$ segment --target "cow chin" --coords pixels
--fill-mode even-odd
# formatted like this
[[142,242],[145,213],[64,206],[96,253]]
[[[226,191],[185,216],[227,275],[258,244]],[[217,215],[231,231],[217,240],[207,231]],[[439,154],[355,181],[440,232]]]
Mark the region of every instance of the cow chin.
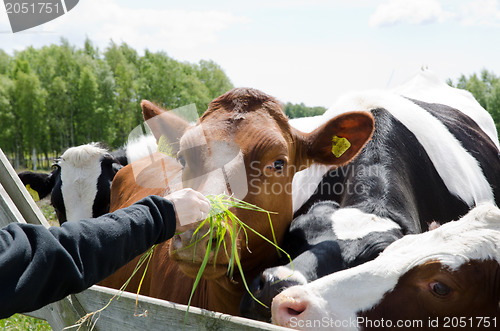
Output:
[[[228,265],[212,264],[208,263],[206,266],[203,273],[203,279],[217,279],[225,276],[228,269]],[[191,278],[195,279],[197,276],[201,266],[201,263],[198,263],[190,261],[186,261],[176,260],[180,270],[186,275]]]

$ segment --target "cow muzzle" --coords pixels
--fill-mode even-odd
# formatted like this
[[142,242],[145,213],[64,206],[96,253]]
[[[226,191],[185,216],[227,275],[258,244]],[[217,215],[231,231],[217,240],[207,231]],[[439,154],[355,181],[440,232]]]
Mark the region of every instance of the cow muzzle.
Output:
[[[299,272],[295,272],[285,267],[280,266],[280,267],[271,268],[267,269],[254,279],[250,285],[249,288],[253,295],[253,298],[249,293],[245,293],[240,303],[240,312],[243,317],[269,322],[271,321],[271,305],[274,297],[287,288],[297,285],[302,285],[307,283],[306,278]],[[264,306],[253,299],[254,297],[266,306]]]
[[272,302],[272,322],[278,325],[288,327],[295,327],[292,322],[300,320],[304,321],[308,320],[309,311],[311,306],[309,299],[308,293],[298,286],[297,287],[293,287],[283,292],[275,297]]
[[[208,226],[204,226],[198,230],[191,229],[173,237],[170,247],[170,255],[172,259],[176,261],[183,272],[190,277],[195,279],[205,258],[208,261],[203,273],[203,277],[207,279],[219,278],[227,273],[231,257],[232,243],[230,234],[228,229],[222,238],[216,236],[215,231],[210,235]],[[240,256],[240,249],[237,247],[238,256]]]

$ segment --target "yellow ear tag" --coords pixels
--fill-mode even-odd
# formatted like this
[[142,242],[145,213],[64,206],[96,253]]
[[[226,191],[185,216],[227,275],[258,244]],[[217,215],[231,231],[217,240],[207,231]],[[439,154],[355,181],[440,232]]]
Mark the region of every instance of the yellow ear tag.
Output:
[[172,148],[168,142],[166,137],[163,134],[158,141],[158,146],[157,151],[161,153],[171,157],[176,157],[173,154]]
[[351,147],[351,143],[346,138],[335,136],[333,136],[332,139],[332,150],[331,148],[332,153],[335,157],[339,158]]
[[31,188],[30,184],[28,184],[27,186],[26,184],[26,188],[29,193],[35,202],[40,200],[39,195],[37,191]]

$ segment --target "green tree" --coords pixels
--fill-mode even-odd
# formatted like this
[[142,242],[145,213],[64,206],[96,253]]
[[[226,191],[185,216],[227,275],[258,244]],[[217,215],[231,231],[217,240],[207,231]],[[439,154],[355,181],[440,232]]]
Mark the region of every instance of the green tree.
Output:
[[44,131],[46,127],[44,119],[44,110],[45,92],[40,86],[38,78],[32,71],[27,61],[17,58],[14,70],[14,83],[12,95],[12,112],[14,119],[14,124],[16,147],[16,151],[23,165],[26,165],[24,158],[25,153],[29,155],[33,151],[40,150]]
[[29,52],[23,51],[19,56],[29,57],[30,66],[39,79],[40,84],[46,92],[45,105],[46,110],[44,119],[46,120],[47,126],[43,142],[45,146],[43,152],[48,159],[48,152],[60,152],[71,145],[70,138],[71,127],[70,116],[71,102],[68,90],[68,86],[73,86],[74,82],[74,71],[73,51],[66,43],[66,46],[53,45],[44,47],[38,50]]
[[295,104],[288,102],[287,104],[286,102],[284,109],[285,113],[289,118],[293,118],[306,117],[322,115],[326,110],[326,108],[322,107],[309,107],[304,104],[305,103]]
[[105,58],[113,73],[116,86],[115,91],[115,110],[113,118],[114,123],[112,123],[118,132],[113,144],[114,146],[121,145],[125,143],[129,133],[132,129],[140,123],[141,116],[137,91],[138,89],[137,85],[138,71],[135,62],[137,62],[137,55],[134,50],[129,47],[125,43],[119,46],[112,42],[104,54]]
[[233,85],[220,66],[211,60],[201,60],[196,67],[197,71],[197,75],[201,82],[207,87],[209,94],[209,98],[213,99],[233,88]]
[[486,108],[491,115],[495,123],[497,131],[497,133],[500,133],[500,84],[498,83],[493,86],[487,99],[487,104]]
[[206,85],[199,79],[195,68],[189,64],[177,62],[177,74],[174,80],[174,85],[173,96],[178,100],[174,107],[179,107],[193,103],[196,105],[199,116],[204,113],[209,103],[212,99],[209,95],[209,91]]
[[95,139],[101,141],[113,147],[113,141],[117,140],[116,130],[114,126],[115,123],[112,120],[114,115],[115,103],[116,100],[115,95],[116,86],[114,77],[110,67],[107,62],[98,58],[97,63],[96,72],[95,72],[98,84],[98,90],[97,107],[96,112],[101,122],[99,136],[100,137]]
[[12,112],[11,101],[11,95],[13,91],[13,83],[11,79],[5,75],[0,74],[0,147],[5,152],[14,151],[16,147],[13,138],[15,134],[14,129],[14,116]]
[[[172,109],[194,103],[196,106],[199,114],[202,114],[207,108],[209,102],[213,99],[232,87],[228,79],[221,70],[212,75],[209,71],[219,69],[214,65],[206,64],[201,74],[200,71],[200,66],[179,62],[169,57],[166,53],[162,52],[153,53],[146,50],[145,55],[140,59],[139,72],[140,70],[139,92],[140,98],[149,100],[157,103],[168,109]],[[222,82],[217,82],[218,77],[222,79]],[[204,80],[199,77],[204,75]]]
[[99,134],[101,126],[105,124],[96,111],[98,98],[98,85],[93,72],[89,67],[83,67],[80,72],[80,77],[78,81],[78,87],[75,99],[76,110],[75,119],[76,133],[75,133],[77,145],[83,144],[87,142],[99,139]]
[[457,83],[454,85],[452,80],[448,80],[448,84],[452,86],[470,91],[479,104],[489,112],[493,119],[498,133],[500,133],[500,78],[493,73],[487,70],[482,70],[479,75],[474,73],[469,76],[462,75],[457,79]]
[[140,75],[139,88],[139,93],[140,99],[146,99],[155,102],[168,108],[175,108],[178,104],[178,99],[174,92],[176,85],[177,76],[179,75],[178,68],[176,61],[170,58],[164,52],[153,53],[147,50],[146,49],[145,54],[141,59],[139,66]]
[[72,130],[72,124],[70,120],[70,97],[68,91],[68,85],[62,76],[56,76],[53,80],[47,87],[47,96],[46,104],[49,121],[49,134],[52,144],[52,150],[56,151],[59,154],[70,146],[70,133]]
[[99,57],[99,52],[98,48],[95,48],[91,40],[87,37],[85,40],[84,45],[84,53],[93,59],[98,59]]
[[6,53],[2,50],[0,48],[0,74],[5,75],[8,73],[9,66],[11,61],[11,57]]

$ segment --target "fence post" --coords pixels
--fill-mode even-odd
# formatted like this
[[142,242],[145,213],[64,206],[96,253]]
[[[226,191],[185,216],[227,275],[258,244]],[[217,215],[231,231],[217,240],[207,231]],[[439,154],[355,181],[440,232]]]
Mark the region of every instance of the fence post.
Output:
[[34,201],[24,186],[1,149],[0,150],[0,182],[14,203],[21,214],[28,223],[38,224],[42,224],[46,227],[50,226],[49,224],[40,210],[36,205]]

